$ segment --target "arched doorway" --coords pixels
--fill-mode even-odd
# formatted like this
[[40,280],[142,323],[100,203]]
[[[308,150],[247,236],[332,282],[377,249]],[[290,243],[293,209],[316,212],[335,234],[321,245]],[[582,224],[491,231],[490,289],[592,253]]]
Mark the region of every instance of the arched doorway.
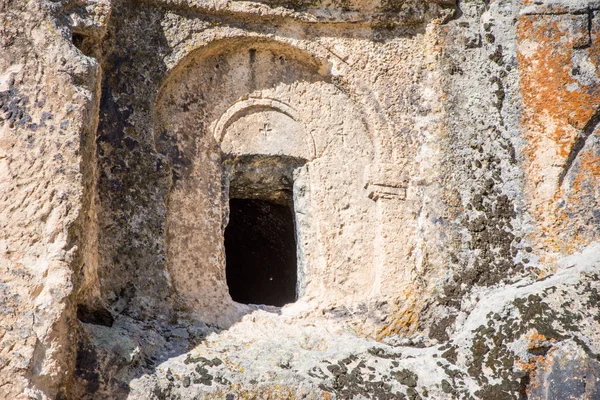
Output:
[[[167,220],[168,261],[169,272],[178,296],[186,308],[197,312],[203,320],[217,320],[226,314],[223,310],[237,302],[282,305],[308,294],[313,298],[323,295],[353,296],[368,293],[372,278],[374,230],[365,228],[376,219],[374,205],[365,189],[364,168],[373,161],[372,143],[360,113],[346,94],[333,84],[320,63],[308,54],[278,42],[245,38],[227,41],[227,45],[208,47],[191,55],[164,85],[157,103],[155,130],[157,149],[167,157],[173,176]],[[250,262],[247,252],[257,248],[257,238],[261,236],[262,256]],[[229,268],[228,262],[240,258],[238,267]],[[271,277],[279,282],[267,290]],[[239,270],[244,268],[251,270],[245,275]]]

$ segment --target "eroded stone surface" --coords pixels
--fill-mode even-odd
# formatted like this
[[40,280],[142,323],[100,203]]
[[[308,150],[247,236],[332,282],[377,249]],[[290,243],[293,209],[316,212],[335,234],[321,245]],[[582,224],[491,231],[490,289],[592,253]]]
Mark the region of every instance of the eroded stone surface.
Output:
[[[597,397],[599,373],[598,279],[600,259],[598,240],[598,67],[600,2],[592,1],[234,1],[173,0],[83,1],[10,2],[0,5],[0,393],[2,399],[182,399],[203,398],[540,399]],[[264,200],[292,206],[297,244],[297,300],[282,308],[232,302],[225,274],[224,230],[228,223],[230,197]]]

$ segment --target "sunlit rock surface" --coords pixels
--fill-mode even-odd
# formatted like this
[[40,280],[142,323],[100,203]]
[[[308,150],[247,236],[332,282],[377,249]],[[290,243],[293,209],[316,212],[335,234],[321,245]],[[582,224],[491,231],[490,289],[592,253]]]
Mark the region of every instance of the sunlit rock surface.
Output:
[[[293,1],[157,0],[6,1],[0,5],[0,399],[8,399],[502,399],[600,399],[600,137],[598,132],[600,97],[600,2],[589,0],[500,1],[402,0]],[[233,242],[225,239],[230,216],[246,223]],[[263,305],[238,303],[254,298]]]

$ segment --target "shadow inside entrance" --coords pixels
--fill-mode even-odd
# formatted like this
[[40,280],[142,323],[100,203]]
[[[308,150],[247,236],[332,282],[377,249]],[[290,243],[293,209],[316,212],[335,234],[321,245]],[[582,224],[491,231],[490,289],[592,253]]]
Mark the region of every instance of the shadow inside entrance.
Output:
[[233,300],[240,303],[280,306],[296,301],[297,269],[296,245],[293,214],[289,206],[258,199],[234,199],[230,199],[230,219],[225,231],[226,273],[228,287]]

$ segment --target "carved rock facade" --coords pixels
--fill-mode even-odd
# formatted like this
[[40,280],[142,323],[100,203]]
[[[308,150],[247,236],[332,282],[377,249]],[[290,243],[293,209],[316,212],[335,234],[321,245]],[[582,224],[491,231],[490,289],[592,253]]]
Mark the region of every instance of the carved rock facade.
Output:
[[[595,398],[600,396],[599,218],[599,116],[600,1],[493,1],[401,0],[295,1],[113,0],[45,1],[8,1],[0,10],[0,398],[45,399],[339,398],[406,399],[520,399]],[[230,199],[247,199],[285,205],[291,209],[296,251],[295,301],[280,307],[234,302],[227,281],[225,232],[231,217]]]

